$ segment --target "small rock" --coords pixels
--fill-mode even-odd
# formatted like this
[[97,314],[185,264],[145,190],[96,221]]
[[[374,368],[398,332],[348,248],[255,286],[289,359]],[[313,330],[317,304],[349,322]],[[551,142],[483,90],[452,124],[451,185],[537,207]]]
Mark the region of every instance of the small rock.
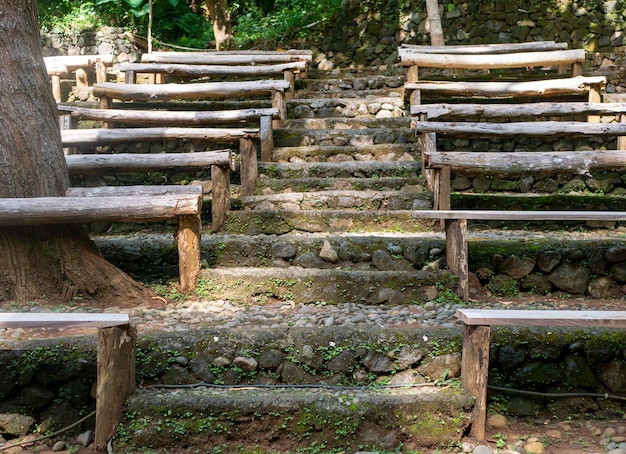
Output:
[[337,251],[333,249],[329,241],[325,240],[322,247],[321,251],[319,252],[319,256],[324,260],[333,263],[339,262],[339,257]]
[[467,442],[463,442],[462,445],[462,449],[463,453],[470,453],[474,450],[475,446],[473,443]]
[[542,443],[538,441],[534,441],[525,445],[524,448],[528,454],[543,454],[544,450],[544,447]]
[[484,445],[478,445],[473,449],[472,454],[493,454],[493,452],[488,446]]
[[508,421],[506,417],[506,416],[499,414],[494,414],[489,416],[488,421],[488,426],[497,429],[502,429],[507,427],[508,425]]
[[65,450],[66,446],[65,442],[63,441],[58,441],[53,445],[52,450],[56,452]]
[[77,442],[81,444],[84,448],[92,444],[94,440],[94,432],[91,430],[87,430],[87,431],[81,434],[77,437]]

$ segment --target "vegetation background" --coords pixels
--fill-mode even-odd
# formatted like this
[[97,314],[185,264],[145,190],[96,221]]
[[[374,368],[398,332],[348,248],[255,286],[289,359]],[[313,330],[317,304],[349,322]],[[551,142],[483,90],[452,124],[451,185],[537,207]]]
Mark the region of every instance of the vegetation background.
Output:
[[[324,36],[324,32],[334,14],[342,7],[342,0],[237,0],[228,2],[236,48],[255,48],[296,47]],[[123,28],[130,32],[146,37],[148,22],[148,0],[98,0],[91,2],[80,0],[39,0],[40,27],[47,32],[73,33],[110,26]],[[214,49],[214,40],[212,24],[204,6],[202,0],[153,0],[154,23],[152,32],[156,43],[160,42],[182,47],[202,49]]]

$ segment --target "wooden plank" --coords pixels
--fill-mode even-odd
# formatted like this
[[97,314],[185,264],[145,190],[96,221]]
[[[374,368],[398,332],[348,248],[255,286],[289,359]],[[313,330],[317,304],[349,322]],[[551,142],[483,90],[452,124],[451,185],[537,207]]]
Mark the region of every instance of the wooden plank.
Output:
[[449,268],[457,277],[457,293],[462,299],[467,301],[469,298],[469,288],[468,284],[469,278],[469,269],[467,243],[467,220],[463,219],[453,220],[445,220],[447,264]]
[[476,103],[466,104],[452,104],[446,103],[411,105],[411,114],[415,116],[426,113],[426,119],[434,120],[478,118],[491,119],[505,119],[509,120],[521,117],[575,116],[592,114],[596,115],[615,116],[626,113],[626,103],[555,102],[534,102],[532,103],[510,104],[480,104]]
[[495,310],[470,309],[457,309],[456,314],[459,319],[467,325],[495,325],[518,326],[549,326],[582,327],[626,328],[626,311],[578,310]]
[[93,145],[107,145],[140,141],[161,141],[170,140],[193,141],[204,143],[237,143],[241,138],[258,139],[259,135],[258,129],[220,128],[193,128],[171,127],[149,127],[145,128],[90,129],[61,130],[62,143],[64,147],[75,147]]
[[256,187],[256,183],[258,176],[257,149],[253,141],[241,139],[240,144],[241,167],[240,171],[241,177],[241,195],[244,197],[252,196]]
[[213,165],[230,166],[232,152],[229,150],[214,151],[187,153],[179,153],[137,154],[133,153],[113,154],[91,154],[66,156],[66,161],[71,175],[81,174],[126,173],[130,172],[181,171],[192,169],[208,169]]
[[430,54],[418,52],[405,48],[398,49],[402,66],[409,66],[415,65],[419,67],[442,68],[485,69],[501,69],[535,67],[567,65],[585,61],[585,51],[582,49],[560,50],[537,52],[525,52],[498,54],[477,55],[455,54]]
[[58,109],[61,114],[69,115],[73,118],[79,120],[87,120],[136,125],[201,126],[220,124],[228,124],[258,122],[261,117],[268,116],[278,118],[280,111],[274,108],[258,108],[212,111],[188,111],[154,110],[106,109],[98,109],[82,108],[63,105],[59,105]]
[[414,82],[405,84],[405,89],[409,91],[413,90],[430,91],[442,94],[491,97],[504,96],[543,96],[573,94],[587,94],[592,86],[596,85],[602,89],[606,83],[605,76],[587,77],[578,76],[576,77],[535,81],[509,82],[465,82],[431,81]]
[[590,136],[594,135],[603,136],[615,136],[626,135],[626,123],[589,123],[585,121],[547,121],[502,123],[480,122],[425,122],[419,121],[415,123],[416,133],[431,132],[460,136],[465,135],[516,136],[543,136],[547,135],[554,136]]
[[427,219],[457,219],[480,220],[496,220],[549,221],[585,221],[589,220],[612,221],[622,221],[626,220],[626,212],[608,211],[529,211],[485,210],[416,210],[411,212],[414,218]]
[[100,62],[111,65],[113,61],[113,55],[97,54],[93,54],[91,55],[55,56],[44,57],[44,61],[47,67],[50,65],[52,66],[60,64],[65,65],[70,70],[74,70],[85,67],[94,66],[96,62]]
[[154,52],[149,54],[143,53],[141,59],[141,63],[160,63],[183,64],[239,65],[285,63],[302,60],[312,63],[312,55],[304,52],[300,53],[276,52],[255,53],[217,52]]
[[465,325],[464,329],[461,372],[462,387],[476,398],[475,402],[472,420],[471,434],[480,441],[484,441],[485,437],[487,414],[487,394],[490,340],[491,336],[490,328],[487,326],[471,326]]
[[109,82],[93,85],[93,95],[97,97],[117,99],[128,101],[164,101],[178,99],[194,99],[240,97],[264,96],[276,91],[284,91],[289,89],[289,83],[283,80],[254,80],[256,81],[228,82],[211,82],[187,84],[126,84]]
[[274,144],[273,137],[272,116],[261,116],[259,128],[260,128],[260,144],[261,160],[264,162],[272,162],[273,157]]
[[69,188],[66,192],[67,197],[109,197],[132,196],[147,196],[182,195],[201,196],[203,193],[203,187],[200,185],[139,185],[137,186],[113,186],[91,187],[83,187]]
[[[538,52],[558,50],[567,50],[568,44],[563,42],[545,41],[538,41],[536,42],[510,43],[487,44],[477,45],[453,45],[435,46],[423,45],[401,44],[400,49],[407,49],[414,52],[437,54],[462,54],[469,55],[492,54],[501,54],[521,52]],[[399,55],[402,57],[403,53]]]
[[517,175],[527,175],[531,173],[535,175],[575,174],[586,175],[590,172],[609,170],[616,170],[626,166],[626,150],[571,151],[551,152],[471,152],[467,151],[447,152],[430,152],[424,154],[424,168],[434,169],[441,168],[449,168],[454,174],[488,175],[508,176]]
[[[197,213],[178,217],[178,223],[175,237],[176,237],[179,260],[179,268],[180,290],[183,293],[194,293],[196,288],[200,271],[201,251],[201,212],[200,209]],[[201,197],[197,200],[201,206]]]
[[215,232],[223,231],[226,221],[226,213],[231,207],[231,203],[229,179],[229,168],[214,166],[211,169],[212,194],[211,207],[212,231]]
[[136,331],[134,326],[128,325],[122,327],[103,328],[98,331],[97,371],[95,444],[97,452],[106,452],[108,441],[113,438],[116,433],[123,414],[123,407],[127,397],[134,392],[136,385],[135,369],[136,351]]
[[104,328],[127,325],[131,322],[128,314],[118,313],[40,313],[0,313],[0,328],[97,328]]
[[111,222],[154,222],[172,219],[179,215],[194,214],[199,213],[198,197],[193,195],[164,195],[162,196],[142,196],[80,197],[5,198],[0,200],[0,226],[34,225],[49,224],[69,224]]
[[119,66],[120,71],[130,71],[134,73],[158,73],[176,76],[193,76],[197,77],[208,76],[252,77],[270,75],[282,75],[285,71],[296,72],[306,70],[307,63],[303,61],[290,62],[268,65],[228,65],[224,64],[220,65],[190,64],[158,63],[125,63]]

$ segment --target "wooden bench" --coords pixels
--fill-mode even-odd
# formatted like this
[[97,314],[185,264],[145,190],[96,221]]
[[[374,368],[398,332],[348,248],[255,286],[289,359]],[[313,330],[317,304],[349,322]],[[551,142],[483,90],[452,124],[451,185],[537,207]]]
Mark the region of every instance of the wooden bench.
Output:
[[64,197],[8,198],[0,198],[0,226],[15,226],[53,224],[83,224],[109,222],[159,222],[173,219],[177,219],[177,229],[175,235],[178,247],[180,282],[181,291],[187,293],[195,290],[200,269],[202,186],[138,186],[127,187],[71,188]]
[[[450,209],[451,188],[450,184],[451,172],[468,175],[493,175],[507,177],[526,174],[538,175],[577,174],[587,175],[590,171],[613,170],[623,167],[626,162],[626,103],[602,103],[578,102],[556,103],[540,102],[513,105],[503,104],[466,104],[462,105],[440,104],[413,106],[411,111],[420,119],[414,123],[422,151],[422,162],[428,188],[435,194],[435,209]],[[464,137],[510,137],[585,136],[616,138],[616,150],[578,151],[569,150],[537,152],[499,151],[493,152],[437,151],[437,134]],[[611,116],[612,123],[599,123],[601,116]],[[560,117],[564,120],[534,121],[545,118]],[[571,116],[586,117],[586,120],[566,120]],[[438,121],[442,119],[458,121]],[[469,117],[475,121],[466,121]],[[515,121],[520,119],[532,121]]]
[[[234,156],[230,150],[186,153],[135,154],[137,153],[71,155],[65,156],[70,175],[117,174],[117,173],[181,171],[193,169],[210,169],[212,186],[211,193],[211,227],[213,232],[223,231],[226,220],[226,213],[231,209],[230,184],[230,170],[235,170]],[[159,194],[158,186],[154,187],[146,187],[146,192]]]
[[111,125],[120,124],[132,126],[186,126],[203,127],[215,125],[229,125],[255,123],[259,123],[259,137],[261,157],[262,161],[271,162],[274,147],[273,140],[272,120],[279,117],[279,109],[271,108],[245,109],[214,111],[133,110],[125,109],[93,109],[62,105],[58,105],[61,121],[62,129],[77,129],[79,120],[99,121]]
[[601,328],[622,329],[626,328],[626,311],[545,310],[494,310],[472,309],[457,309],[456,315],[464,324],[461,377],[463,388],[472,394],[476,399],[474,408],[471,434],[481,441],[485,439],[487,416],[487,393],[491,326],[550,326],[585,328]]
[[122,101],[149,101],[194,100],[213,98],[242,98],[270,96],[272,101],[272,107],[278,109],[279,113],[278,118],[273,120],[273,128],[282,128],[286,119],[286,100],[285,93],[290,87],[289,83],[283,80],[256,80],[254,81],[230,82],[213,82],[182,84],[132,84],[112,83],[108,82],[94,85],[93,95],[100,98],[100,107],[104,109],[111,109],[113,99],[118,99]]
[[79,55],[77,56],[58,56],[44,57],[44,62],[46,66],[48,74],[51,77],[53,94],[56,101],[61,103],[61,87],[60,83],[61,77],[67,75],[71,72],[75,72],[76,83],[79,88],[88,87],[88,75],[86,70],[91,69],[95,70],[96,80],[98,84],[106,81],[106,73],[107,67],[113,63],[113,55]]
[[457,277],[457,294],[465,300],[469,300],[469,265],[467,228],[469,220],[481,220],[485,221],[500,220],[527,221],[626,221],[626,212],[596,211],[516,211],[484,210],[414,210],[411,215],[417,219],[438,219],[444,221],[446,245],[446,258],[448,267]]
[[105,452],[108,442],[116,433],[121,419],[126,398],[134,392],[136,386],[135,380],[136,331],[127,314],[97,313],[0,313],[0,328],[16,329],[47,328],[59,329],[68,328],[97,328],[98,332],[95,443],[98,452]]
[[[241,173],[242,195],[248,196],[253,194],[258,176],[257,149],[256,143],[259,139],[259,130],[254,129],[226,128],[161,128],[156,127],[152,128],[86,129],[61,130],[62,143],[64,147],[97,146],[144,141],[158,141],[173,140],[194,141],[200,143],[208,143],[227,144],[238,143],[241,162]],[[186,158],[180,157],[180,161],[184,162]],[[193,162],[193,157],[187,159]]]
[[[411,106],[421,104],[421,93],[426,90],[449,94],[480,88],[482,94],[489,94],[488,84],[499,82],[482,82],[478,87],[474,87],[475,81],[469,83],[442,81],[445,88],[436,82],[419,82],[419,68],[457,69],[468,70],[484,70],[524,68],[549,66],[559,68],[558,73],[563,75],[567,72],[566,68],[571,67],[570,76],[580,76],[582,72],[582,65],[585,60],[585,53],[583,49],[564,50],[559,48],[555,43],[520,43],[520,44],[461,46],[434,46],[428,49],[421,47],[399,47],[398,52],[402,66],[407,67],[407,82],[404,87]],[[504,85],[496,89],[500,91],[508,87]]]
[[304,60],[291,62],[268,65],[216,65],[161,63],[125,63],[120,65],[119,70],[125,72],[125,83],[131,84],[136,83],[138,73],[175,76],[189,78],[213,77],[244,78],[249,80],[265,76],[274,76],[279,75],[291,85],[286,95],[287,99],[292,99],[295,89],[295,76],[301,72],[305,72],[308,64]]

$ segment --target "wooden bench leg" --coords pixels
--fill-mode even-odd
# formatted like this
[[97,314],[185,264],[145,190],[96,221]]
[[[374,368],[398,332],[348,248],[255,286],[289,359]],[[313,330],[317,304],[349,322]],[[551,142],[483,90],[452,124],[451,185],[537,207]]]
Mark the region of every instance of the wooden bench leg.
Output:
[[261,158],[261,162],[272,162],[273,158],[273,154],[274,144],[273,139],[272,116],[260,116],[260,136]]
[[273,121],[273,128],[282,128],[286,120],[286,101],[285,92],[278,90],[272,90],[272,107],[279,109],[279,118],[274,120]]
[[226,219],[226,213],[230,208],[231,203],[229,181],[230,175],[228,166],[211,165],[212,196],[211,208],[212,212],[212,232],[218,232],[224,230]]
[[240,139],[241,175],[241,195],[245,197],[252,196],[254,192],[258,175],[257,152],[256,146],[252,139]]
[[59,75],[55,74],[51,75],[51,80],[53,96],[56,102],[59,103],[62,101],[61,94],[61,80]]
[[286,95],[286,100],[290,100],[293,99],[295,91],[295,76],[293,71],[284,71],[284,80],[290,83],[290,87]]
[[114,327],[98,329],[97,371],[96,412],[95,442],[97,451],[106,452],[107,443],[115,434],[122,416],[123,406],[127,397],[135,391],[135,384],[136,328],[132,325]]
[[187,293],[194,292],[197,285],[200,269],[201,247],[201,216],[199,212],[197,215],[184,215],[178,216],[178,227],[176,232],[176,236],[179,258],[180,289],[182,293]]
[[465,325],[464,331],[462,357],[462,385],[464,389],[474,396],[476,400],[473,415],[471,434],[480,441],[484,441],[485,437],[487,416],[487,394],[490,340],[490,326],[481,326]]
[[465,300],[469,300],[469,273],[467,245],[467,219],[460,219],[456,220],[445,220],[446,244],[446,255],[448,268],[457,276],[458,295]]
[[95,67],[96,83],[99,83],[98,84],[106,82],[107,75],[106,72],[106,65],[104,62],[98,61],[95,63]]

